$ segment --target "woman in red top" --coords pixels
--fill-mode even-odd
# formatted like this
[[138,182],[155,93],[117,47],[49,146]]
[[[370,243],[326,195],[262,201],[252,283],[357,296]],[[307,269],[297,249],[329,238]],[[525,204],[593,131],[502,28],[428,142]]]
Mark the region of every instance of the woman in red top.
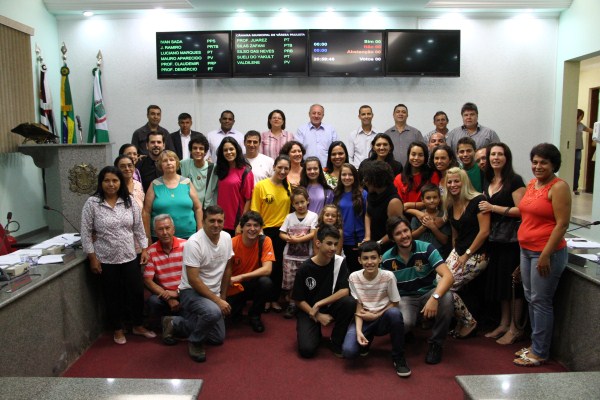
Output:
[[430,182],[432,173],[427,163],[429,156],[427,145],[421,142],[413,142],[408,146],[407,156],[407,160],[403,168],[402,173],[397,175],[394,180],[394,184],[403,203],[405,209],[421,209],[425,206],[421,201],[420,191],[423,185]]
[[527,186],[525,194],[518,205],[522,220],[518,233],[518,237],[521,250],[521,274],[526,299],[528,303],[532,332],[531,336],[532,344],[516,353],[515,366],[538,366],[549,358],[549,351],[551,343],[553,326],[553,298],[561,275],[567,263],[567,251],[564,236],[569,224],[571,209],[571,196],[568,184],[555,176],[561,165],[561,153],[553,144],[543,143],[534,147],[529,153],[534,177]]

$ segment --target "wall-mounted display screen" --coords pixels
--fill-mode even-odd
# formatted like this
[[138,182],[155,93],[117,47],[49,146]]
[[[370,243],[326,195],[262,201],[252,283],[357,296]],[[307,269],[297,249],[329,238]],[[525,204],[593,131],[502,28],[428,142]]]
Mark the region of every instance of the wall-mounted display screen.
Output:
[[198,78],[211,78],[230,77],[232,73],[231,66],[230,31],[218,32],[206,32],[195,31],[191,32],[156,32],[157,67],[157,79]]
[[389,30],[387,34],[386,47],[386,75],[391,76],[447,76],[456,77],[460,76],[460,30],[403,30],[393,31]]
[[367,30],[309,30],[309,76],[384,76],[384,32]]
[[286,31],[232,31],[233,45],[233,75],[250,77],[281,76],[291,77],[307,75],[307,30],[299,31],[286,30]]

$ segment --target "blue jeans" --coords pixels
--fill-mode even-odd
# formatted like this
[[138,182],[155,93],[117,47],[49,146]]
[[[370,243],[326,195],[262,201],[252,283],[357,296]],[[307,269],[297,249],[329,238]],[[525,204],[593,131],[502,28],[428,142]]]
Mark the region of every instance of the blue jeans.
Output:
[[194,289],[185,289],[180,292],[180,304],[182,316],[175,316],[173,319],[174,333],[178,336],[188,337],[188,340],[193,343],[200,343],[207,342],[211,344],[222,344],[225,337],[225,330],[224,319],[221,311],[217,304],[211,300],[200,295]]
[[[399,308],[395,307],[391,307],[383,313],[381,317],[373,321],[363,321],[362,331],[365,337],[369,340],[370,345],[374,336],[382,336],[389,333],[391,338],[392,348],[391,356],[394,360],[404,355],[404,328],[402,315]],[[358,357],[360,350],[360,346],[357,340],[356,323],[352,322],[349,327],[343,342],[342,349],[343,358],[352,359]]]
[[553,329],[553,299],[560,277],[566,266],[568,256],[566,247],[553,253],[550,258],[550,274],[543,278],[539,273],[537,269],[538,260],[541,253],[525,249],[521,249],[521,275],[523,283],[525,297],[528,303],[532,332],[531,336],[533,353],[537,356],[543,359],[548,359],[549,355]]

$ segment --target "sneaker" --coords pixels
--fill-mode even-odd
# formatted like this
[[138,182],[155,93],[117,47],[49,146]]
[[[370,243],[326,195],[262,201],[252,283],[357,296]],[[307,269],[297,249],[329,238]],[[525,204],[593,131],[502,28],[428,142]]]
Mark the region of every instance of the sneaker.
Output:
[[199,362],[205,362],[206,360],[206,354],[205,347],[203,343],[200,343],[188,342],[188,351],[190,356],[194,361]]
[[287,319],[291,319],[295,316],[297,312],[297,306],[296,308],[295,304],[289,304],[287,307],[283,316]]
[[166,316],[162,318],[162,340],[164,344],[169,345],[176,345],[177,341],[174,336],[173,316]]
[[260,317],[250,317],[249,322],[253,331],[257,333],[263,333],[265,329]]
[[359,354],[362,357],[364,357],[368,356],[370,350],[370,346],[368,345],[366,346],[361,346]]
[[396,374],[401,377],[408,377],[411,375],[411,371],[404,357],[402,356],[393,361],[394,366],[396,371]]
[[436,343],[430,343],[429,349],[425,359],[426,364],[437,364],[441,362],[442,358],[442,346]]

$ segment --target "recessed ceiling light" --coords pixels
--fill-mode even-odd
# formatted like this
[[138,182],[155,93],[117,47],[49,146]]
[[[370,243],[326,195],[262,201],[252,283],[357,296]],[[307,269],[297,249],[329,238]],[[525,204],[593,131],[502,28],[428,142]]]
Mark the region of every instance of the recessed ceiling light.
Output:
[[242,8],[238,8],[237,10],[236,8],[236,12],[240,13],[244,13],[246,10]]
[[328,7],[327,9],[326,7],[326,12],[333,12],[336,10],[332,7]]
[[283,7],[284,8],[280,8],[279,11],[284,13],[289,11],[287,8]]
[[378,12],[380,11],[379,8],[375,7],[373,7],[372,9],[371,7],[371,12]]
[[95,14],[91,11],[84,11],[83,14],[85,17],[90,17],[94,15]]

